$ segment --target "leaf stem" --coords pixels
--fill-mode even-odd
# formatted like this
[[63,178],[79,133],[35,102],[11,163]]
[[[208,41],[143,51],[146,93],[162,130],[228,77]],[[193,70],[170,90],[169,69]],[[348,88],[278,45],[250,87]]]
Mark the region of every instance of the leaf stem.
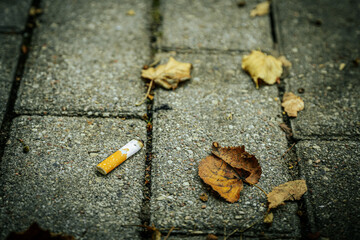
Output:
[[251,185],[254,186],[260,190],[267,196],[268,194],[260,187],[254,184]]
[[152,79],[149,85],[147,92],[145,96],[141,101],[142,102],[137,103],[136,106],[138,106],[142,104],[143,102],[144,104],[144,102],[149,95],[152,88],[152,87],[154,80],[155,79]]

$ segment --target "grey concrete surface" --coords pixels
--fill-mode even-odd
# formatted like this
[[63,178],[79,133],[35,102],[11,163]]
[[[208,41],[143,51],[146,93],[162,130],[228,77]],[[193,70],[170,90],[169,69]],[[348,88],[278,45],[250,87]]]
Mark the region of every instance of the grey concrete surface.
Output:
[[270,19],[268,15],[252,18],[250,18],[250,12],[260,1],[247,1],[245,6],[240,9],[237,5],[237,1],[219,1],[213,0],[209,1],[205,0],[198,1],[184,0],[170,0],[168,1],[163,1],[162,11],[163,15],[162,40],[162,47],[169,48],[213,49],[228,50],[244,50],[255,49],[270,50],[272,46],[270,23]]
[[[245,228],[255,222],[261,222],[246,234],[259,237],[262,231],[268,236],[281,238],[286,237],[293,238],[299,236],[299,219],[295,216],[296,206],[291,204],[276,210],[274,224],[269,228],[262,226],[263,217],[266,210],[266,199],[264,194],[254,187],[244,186],[239,202],[231,204],[220,198],[205,185],[198,176],[198,165],[201,160],[210,154],[211,143],[217,141],[222,146],[245,145],[247,151],[258,158],[263,171],[259,185],[268,192],[275,186],[290,180],[287,164],[281,157],[288,147],[285,136],[278,126],[282,121],[280,103],[274,99],[279,95],[276,86],[269,86],[256,89],[250,77],[240,69],[241,61],[241,56],[237,54],[232,55],[222,54],[181,54],[175,56],[176,60],[193,63],[192,79],[172,92],[160,89],[156,91],[155,110],[153,128],[153,144],[152,177],[151,220],[156,226],[164,228],[177,227],[182,229],[178,232],[189,233],[199,232],[223,234],[226,227],[228,234],[238,228]],[[205,203],[199,200],[200,193],[205,193],[209,195],[209,200]],[[170,110],[156,110],[166,105]]]
[[3,0],[1,1],[0,2],[0,32],[6,32],[11,33],[24,31],[26,23],[32,0]]
[[17,35],[10,35],[0,34],[0,47],[1,45],[0,52],[0,127],[2,122],[7,106],[12,84],[14,80],[17,63],[19,59],[20,51],[21,40],[21,36]]
[[[145,159],[145,150],[140,151],[106,176],[102,175],[95,170],[95,166],[133,138],[145,139],[145,123],[139,120],[127,120],[115,119],[23,116],[15,119],[13,124],[10,138],[6,145],[5,154],[1,162],[1,208],[0,212],[1,232],[1,239],[5,238],[9,231],[22,231],[29,227],[32,222],[38,222],[42,228],[57,233],[61,232],[72,235],[77,239],[139,239],[139,228],[122,225],[140,224],[140,211],[142,200],[142,189]],[[23,147],[19,140],[21,138],[30,149],[28,153],[23,153]]]
[[309,190],[305,197],[307,210],[313,233],[320,232],[321,236],[331,239],[360,239],[360,228],[358,224],[360,221],[360,212],[359,208],[360,200],[360,195],[358,190],[360,182],[359,176],[360,174],[359,163],[360,157],[360,146],[359,142],[351,141],[331,142],[327,141],[304,141],[297,144],[297,152],[300,162],[301,175],[307,179],[307,183]]
[[[360,136],[360,85],[358,84],[360,76],[360,67],[353,62],[360,57],[360,33],[359,29],[360,21],[358,17],[360,10],[360,2],[350,1],[333,2],[329,0],[315,1],[286,1],[276,0],[274,4],[276,24],[278,28],[279,40],[283,52],[293,64],[289,77],[286,78],[287,90],[296,93],[300,87],[306,91],[300,95],[305,101],[305,110],[299,113],[298,118],[291,120],[295,138],[306,138],[310,136],[327,135]],[[343,70],[338,70],[342,63],[347,64]]]
[[[148,27],[150,15],[149,13],[150,1],[122,1],[121,5],[117,0],[95,1],[73,1],[42,1],[42,8],[44,12],[39,19],[40,24],[34,32],[30,54],[19,92],[16,107],[18,113],[50,113],[101,115],[117,115],[145,113],[145,105],[135,106],[145,95],[145,85],[140,76],[142,66],[150,62],[149,34]],[[129,10],[133,10],[136,14],[132,16],[126,14]]]

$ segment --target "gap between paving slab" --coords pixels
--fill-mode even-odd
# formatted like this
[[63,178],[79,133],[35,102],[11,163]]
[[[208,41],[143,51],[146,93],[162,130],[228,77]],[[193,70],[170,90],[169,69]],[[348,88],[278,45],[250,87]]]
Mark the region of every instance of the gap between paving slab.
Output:
[[[61,232],[73,235],[78,239],[140,239],[138,227],[122,225],[141,224],[140,216],[144,175],[145,153],[144,149],[126,161],[112,172],[107,175],[103,176],[95,171],[95,166],[133,138],[146,139],[145,123],[139,120],[99,119],[56,117],[21,116],[14,120],[11,132],[1,164],[1,172],[6,173],[1,175],[1,206],[0,219],[2,223],[1,240],[11,231],[23,231],[34,221],[38,222],[42,228],[55,232]],[[18,139],[22,139],[31,149],[28,153],[23,153],[23,147]]]

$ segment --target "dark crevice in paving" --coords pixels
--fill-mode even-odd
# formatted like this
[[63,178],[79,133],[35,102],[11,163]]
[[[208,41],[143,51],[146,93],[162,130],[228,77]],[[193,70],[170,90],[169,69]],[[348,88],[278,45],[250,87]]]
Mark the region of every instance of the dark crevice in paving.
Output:
[[251,51],[247,50],[236,49],[220,50],[222,49],[205,48],[195,49],[183,47],[179,48],[165,47],[155,49],[159,52],[170,52],[174,51],[178,53],[184,53],[203,54],[210,54],[208,55],[215,54],[213,55],[221,54],[225,54],[234,53],[239,54],[248,53]]
[[[36,26],[36,21],[37,15],[28,15],[27,24],[26,22],[26,27],[23,33],[23,37],[20,51],[21,51],[13,81],[12,85],[3,120],[1,124],[0,135],[0,163],[4,153],[5,145],[9,137],[11,125],[12,125],[12,120],[18,115],[14,111],[15,101],[16,103],[18,88],[19,90],[21,80],[24,72],[25,64],[27,60],[32,38],[33,31]],[[40,8],[40,0],[33,0],[32,4],[31,6],[35,8]]]
[[118,112],[120,113],[114,112],[94,112],[90,115],[89,112],[81,111],[73,111],[55,112],[51,112],[43,111],[39,112],[29,111],[25,111],[20,114],[21,113],[14,113],[14,117],[21,116],[21,115],[38,116],[44,116],[65,117],[76,117],[97,118],[115,118],[134,119],[138,119],[143,120],[142,116],[132,113],[124,113]]
[[[296,145],[299,141],[292,136],[287,137],[289,150],[288,157],[288,165],[291,167],[290,174],[294,180],[300,178],[301,174],[300,169],[298,165],[298,158],[296,150]],[[276,4],[271,3],[269,17],[270,15],[271,33],[275,49],[280,55],[284,54],[281,44],[281,39],[279,39],[280,35],[279,26],[277,26],[278,21],[276,19],[278,12],[276,8]],[[306,240],[306,235],[309,231],[310,227],[306,206],[304,198],[302,198],[297,202],[298,206],[297,215],[300,219],[301,229],[301,238]],[[279,85],[278,83],[278,92],[280,101],[282,102],[284,95],[286,91],[286,84],[284,80],[288,74],[284,68],[284,72]],[[290,118],[286,114],[282,114],[283,122],[293,131],[291,124]],[[282,112],[284,110],[282,106]]]
[[[146,103],[147,109],[147,113],[143,118],[147,123],[146,127],[147,133],[146,145],[145,166],[144,174],[143,193],[143,200],[140,214],[140,218],[143,225],[150,225],[151,217],[151,208],[150,204],[151,196],[151,172],[153,152],[152,139],[153,131],[152,133],[153,122],[154,100],[147,99]],[[157,52],[156,44],[158,43],[158,38],[162,36],[159,33],[159,29],[162,23],[162,19],[160,11],[160,0],[153,0],[152,3],[151,13],[150,36],[150,41],[151,53],[150,60],[153,61]],[[149,239],[152,237],[148,231],[144,230],[140,236],[144,239]]]

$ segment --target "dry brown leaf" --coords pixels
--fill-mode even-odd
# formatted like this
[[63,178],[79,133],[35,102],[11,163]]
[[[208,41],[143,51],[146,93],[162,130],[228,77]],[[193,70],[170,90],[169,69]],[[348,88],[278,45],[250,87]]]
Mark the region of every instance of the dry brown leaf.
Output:
[[282,107],[284,107],[285,112],[287,113],[289,117],[297,117],[297,112],[303,110],[304,108],[304,103],[301,97],[297,96],[291,92],[287,92],[289,93],[285,93],[283,98]]
[[268,84],[274,84],[278,80],[279,80],[281,75],[283,71],[282,66],[282,62],[274,57],[266,54],[260,51],[253,50],[250,55],[244,56],[242,62],[242,68],[249,73],[255,83],[257,89],[259,86],[259,80],[263,81]]
[[271,212],[267,214],[266,215],[264,218],[264,223],[269,224],[271,225],[273,222],[273,220],[274,216],[272,212]]
[[256,158],[252,155],[246,152],[244,146],[236,147],[220,147],[218,143],[213,143],[212,153],[214,154],[207,157],[200,162],[199,169],[199,175],[205,183],[209,185],[224,198],[231,203],[238,201],[240,193],[243,188],[243,181],[244,181],[250,184],[254,184],[258,182],[261,174],[261,168]]
[[268,14],[270,9],[270,3],[269,1],[265,1],[265,2],[260,3],[256,5],[256,6],[252,11],[251,9],[250,16],[253,17],[258,16],[262,16]]
[[[257,159],[252,155],[246,152],[244,146],[232,147],[220,147],[219,143],[214,142],[212,148],[212,153],[216,156],[223,160],[231,166],[237,171],[240,176],[244,176],[247,175],[244,180],[250,184],[256,184],[260,178],[262,171]],[[246,170],[245,174],[242,170]]]
[[233,168],[225,162],[215,156],[210,155],[201,161],[199,167],[199,175],[205,183],[209,185],[224,198],[228,201],[232,203],[237,201],[240,196],[240,192],[243,188],[243,183],[241,179],[237,175],[237,174]]
[[268,209],[272,209],[284,204],[284,201],[291,200],[291,201],[295,200],[299,200],[302,196],[307,190],[307,188],[305,180],[296,180],[294,181],[290,181],[280,185],[276,187],[269,193],[267,195],[269,205]]
[[168,63],[160,65],[155,68],[151,67],[142,71],[142,77],[148,79],[153,80],[156,84],[161,86],[167,89],[173,89],[177,88],[178,84],[183,81],[187,80],[191,78],[190,72],[193,64],[180,62],[175,60],[174,58],[170,57]]
[[288,67],[290,68],[292,67],[292,63],[284,56],[281,56],[277,58],[279,59],[277,60],[281,61],[281,62],[284,67]]

